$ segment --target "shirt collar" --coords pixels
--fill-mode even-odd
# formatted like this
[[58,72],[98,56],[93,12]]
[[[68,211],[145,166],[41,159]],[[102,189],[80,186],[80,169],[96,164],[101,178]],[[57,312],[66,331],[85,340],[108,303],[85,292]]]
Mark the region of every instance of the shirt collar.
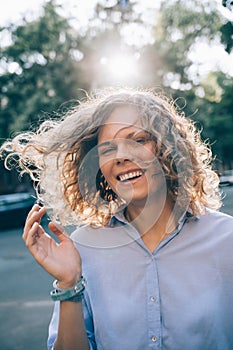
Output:
[[[114,227],[118,221],[124,224],[128,224],[129,223],[125,217],[124,213],[125,207],[124,205],[121,209],[121,206],[116,213],[111,217],[108,226],[110,227]],[[191,209],[188,209],[180,218],[178,221],[178,223],[177,227],[180,227],[185,221],[189,222],[195,220],[199,220],[199,216],[193,214]]]
[[125,206],[123,207],[118,208],[118,211],[110,218],[109,225],[110,227],[114,227],[115,226],[117,222],[122,222],[120,223],[126,224],[128,223],[127,219],[126,219],[124,214]]

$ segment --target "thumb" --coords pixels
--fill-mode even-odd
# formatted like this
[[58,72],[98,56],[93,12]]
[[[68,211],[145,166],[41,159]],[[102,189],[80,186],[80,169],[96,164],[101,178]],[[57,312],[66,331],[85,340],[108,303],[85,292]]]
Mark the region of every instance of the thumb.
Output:
[[65,241],[63,240],[69,239],[69,238],[63,226],[54,221],[51,221],[48,225],[49,229],[57,236],[60,242]]

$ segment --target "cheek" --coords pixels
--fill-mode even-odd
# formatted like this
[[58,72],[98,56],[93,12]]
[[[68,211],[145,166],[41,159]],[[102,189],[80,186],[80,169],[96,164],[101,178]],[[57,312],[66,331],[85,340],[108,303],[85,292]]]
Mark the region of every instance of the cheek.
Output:
[[105,169],[107,165],[108,162],[106,162],[105,158],[104,158],[100,156],[99,156],[98,160],[99,164],[99,167],[102,172],[103,172],[103,169]]
[[141,146],[134,149],[135,155],[135,159],[137,159],[143,161],[154,163],[156,160],[155,153],[154,144],[150,143],[146,145],[139,145]]
[[106,179],[107,180],[111,175],[111,173],[112,167],[110,162],[104,162],[100,160],[99,161],[99,167],[102,173]]
[[155,157],[155,152],[154,143],[149,143],[149,145],[147,146],[145,146],[145,152],[144,152],[147,158],[148,157],[149,159],[153,159],[154,161]]

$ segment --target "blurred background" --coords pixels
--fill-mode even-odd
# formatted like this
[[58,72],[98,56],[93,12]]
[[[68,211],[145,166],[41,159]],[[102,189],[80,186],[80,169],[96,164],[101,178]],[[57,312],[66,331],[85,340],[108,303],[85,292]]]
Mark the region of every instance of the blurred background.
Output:
[[[214,166],[220,177],[224,200],[222,211],[233,216],[233,131],[233,20],[232,1],[228,0],[127,0],[21,0],[7,0],[0,8],[0,143],[22,131],[36,128],[41,121],[50,118],[59,118],[88,93],[94,90],[111,86],[127,86],[153,89],[175,99],[181,111],[196,122],[197,128],[202,131],[202,137],[210,142],[215,157]],[[32,185],[27,176],[20,177],[16,170],[5,171],[3,161],[0,161],[0,287],[1,294],[0,310],[0,350],[25,349],[41,350],[46,348],[47,327],[52,311],[52,304],[48,295],[51,288],[51,280],[34,261],[24,246],[21,237],[25,216],[35,199]]]
[[[0,142],[24,130],[33,129],[43,120],[50,117],[58,118],[87,93],[96,89],[109,86],[130,86],[153,88],[158,91],[163,91],[170,97],[176,99],[180,109],[197,122],[197,126],[202,132],[202,137],[210,141],[215,157],[215,168],[220,172],[233,168],[233,100],[232,96],[233,88],[233,23],[233,14],[229,0],[191,0],[84,0],[25,0],[21,1],[9,0],[1,7],[0,18]],[[12,172],[6,175],[1,162],[0,194],[22,191],[27,185],[27,180],[19,182]]]

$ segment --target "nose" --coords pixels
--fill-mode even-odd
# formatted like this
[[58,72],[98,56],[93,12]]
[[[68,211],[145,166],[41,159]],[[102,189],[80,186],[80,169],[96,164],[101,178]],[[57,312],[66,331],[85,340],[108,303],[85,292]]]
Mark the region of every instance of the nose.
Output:
[[132,161],[132,156],[130,151],[130,147],[128,146],[124,142],[120,142],[118,145],[116,152],[115,158],[116,164],[119,164],[128,161]]

